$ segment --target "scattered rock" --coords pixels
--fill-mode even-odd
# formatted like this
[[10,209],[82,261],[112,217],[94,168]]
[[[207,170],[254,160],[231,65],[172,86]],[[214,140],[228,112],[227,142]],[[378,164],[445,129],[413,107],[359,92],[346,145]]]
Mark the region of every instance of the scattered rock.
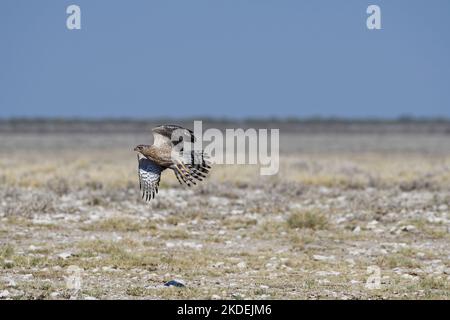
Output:
[[115,272],[118,270],[110,266],[104,266],[103,268],[102,266],[102,271],[107,272]]
[[402,231],[407,232],[413,232],[417,230],[418,229],[414,226],[412,225],[406,225],[408,226],[403,226],[399,229]]
[[340,275],[340,272],[334,271],[317,271],[315,274],[318,276],[336,276]]
[[317,255],[313,255],[313,259],[317,261],[333,261],[335,260],[335,256],[327,256]]
[[64,260],[74,255],[70,252],[63,252],[59,254],[58,253],[58,257]]
[[4,290],[0,292],[0,298],[6,298],[10,296],[10,292],[8,290]]
[[183,242],[183,244],[181,244],[185,247],[199,250],[203,248],[203,245],[199,243],[191,242]]
[[12,279],[11,278],[7,278],[6,280],[5,278],[6,287],[8,287],[12,288],[17,286],[16,282]]
[[326,279],[318,279],[317,282],[319,284],[323,284],[321,285],[325,284],[329,284],[330,282],[330,280]]
[[418,276],[414,276],[409,274],[402,274],[401,277],[408,280],[414,281],[418,281],[419,279],[419,277]]
[[163,285],[167,287],[173,286],[176,287],[185,287],[185,285],[183,281],[179,280],[171,280],[167,282]]
[[219,268],[223,266],[224,266],[224,262],[218,262],[214,264],[211,266],[215,268]]
[[30,280],[34,278],[32,274],[26,274],[22,276],[23,280]]
[[354,266],[356,264],[355,260],[351,258],[348,258],[345,260],[349,265]]
[[421,252],[417,252],[416,255],[416,256],[420,258],[424,258],[425,257],[425,253]]
[[3,260],[3,265],[7,268],[12,268],[14,266],[14,262],[12,260],[6,259],[7,260]]
[[335,221],[336,224],[341,224],[347,221],[347,218],[345,217],[339,217],[341,218],[337,218]]
[[243,261],[239,263],[238,262],[237,267],[240,269],[245,269],[247,265],[246,266],[246,262]]
[[268,270],[273,270],[277,269],[278,265],[278,263],[276,262],[269,262],[265,264],[265,268]]
[[366,229],[371,230],[375,229],[377,224],[378,224],[378,221],[374,220],[373,220],[366,225]]

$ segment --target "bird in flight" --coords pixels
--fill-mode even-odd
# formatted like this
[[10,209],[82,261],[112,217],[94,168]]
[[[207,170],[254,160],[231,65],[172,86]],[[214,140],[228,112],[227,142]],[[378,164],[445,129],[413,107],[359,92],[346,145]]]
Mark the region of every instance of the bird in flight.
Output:
[[[195,150],[192,147],[196,139],[193,132],[191,130],[175,125],[162,125],[152,129],[154,140],[153,145],[138,145],[133,150],[138,152],[138,170],[139,182],[142,198],[147,202],[154,198],[158,191],[161,174],[165,169],[171,169],[174,173],[180,184],[185,184],[188,186],[196,185],[198,181],[202,181],[207,175],[211,168],[209,158],[202,150]],[[183,148],[190,145],[190,148]]]

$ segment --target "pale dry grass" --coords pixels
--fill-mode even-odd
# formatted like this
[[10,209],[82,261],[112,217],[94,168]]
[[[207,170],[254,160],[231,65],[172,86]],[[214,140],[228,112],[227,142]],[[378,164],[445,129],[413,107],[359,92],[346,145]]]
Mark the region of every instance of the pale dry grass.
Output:
[[[380,186],[387,187],[398,186],[407,189],[423,188],[444,189],[450,185],[450,156],[442,155],[429,156],[419,154],[397,155],[376,154],[331,153],[331,154],[281,155],[279,175],[271,176],[259,176],[259,165],[215,165],[209,180],[215,182],[229,182],[237,185],[247,183],[264,184],[285,181],[297,182],[305,185],[331,187],[356,188],[376,187]],[[63,181],[72,188],[81,188],[87,185],[111,187],[121,187],[135,184],[137,174],[135,153],[120,149],[113,149],[106,151],[96,151],[82,152],[78,151],[50,152],[30,155],[24,152],[14,153],[0,159],[1,171],[0,178],[6,185],[25,187],[43,187],[55,181]],[[173,186],[179,184],[170,170],[163,173],[162,185]]]

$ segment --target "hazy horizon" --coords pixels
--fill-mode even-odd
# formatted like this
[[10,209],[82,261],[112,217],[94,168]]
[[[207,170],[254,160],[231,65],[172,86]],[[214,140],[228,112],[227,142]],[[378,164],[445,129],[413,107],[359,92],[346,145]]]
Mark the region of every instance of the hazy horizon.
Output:
[[445,122],[450,122],[450,117],[446,116],[425,116],[401,115],[394,117],[357,117],[321,116],[242,116],[244,117],[199,115],[197,116],[153,116],[155,117],[148,116],[144,117],[136,116],[51,116],[18,116],[4,117],[0,116],[0,121],[4,122],[15,121],[77,121],[81,122],[100,121],[126,121],[137,122],[161,120],[188,121],[211,121],[215,122],[226,121],[264,121],[287,122],[313,122],[317,121],[330,122],[334,121],[341,122],[430,122],[440,121]]

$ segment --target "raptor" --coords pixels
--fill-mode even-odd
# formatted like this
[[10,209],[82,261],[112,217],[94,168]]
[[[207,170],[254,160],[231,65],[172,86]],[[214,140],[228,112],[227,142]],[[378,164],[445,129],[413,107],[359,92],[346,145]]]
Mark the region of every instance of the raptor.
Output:
[[[196,150],[192,147],[196,139],[192,131],[177,125],[162,125],[152,129],[154,140],[152,145],[140,144],[133,149],[138,152],[138,170],[139,182],[142,198],[146,201],[153,200],[158,192],[162,172],[167,169],[171,169],[174,173],[180,184],[184,184],[190,187],[200,181],[206,178],[211,168],[211,164],[208,157],[203,150]],[[184,147],[189,146],[189,148]]]

